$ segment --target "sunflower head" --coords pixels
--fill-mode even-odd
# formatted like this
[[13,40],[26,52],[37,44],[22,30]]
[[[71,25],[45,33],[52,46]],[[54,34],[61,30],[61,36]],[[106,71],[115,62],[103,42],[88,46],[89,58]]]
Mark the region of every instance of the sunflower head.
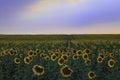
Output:
[[76,54],[76,50],[74,48],[72,51],[73,54]]
[[58,60],[58,64],[61,65],[63,65],[65,62],[64,58],[59,58]]
[[85,53],[90,54],[90,49],[85,49]]
[[97,61],[98,63],[102,63],[103,62],[103,58],[100,56],[98,56]]
[[57,55],[55,56],[59,57],[59,53],[57,52],[55,52],[54,55]]
[[27,64],[29,64],[31,60],[30,61],[30,57],[25,57],[24,59],[24,63]]
[[14,55],[18,55],[18,51],[16,50],[14,50],[13,53]]
[[44,58],[45,56],[44,52],[43,54],[42,52],[40,55],[41,58]]
[[88,75],[89,79],[94,79],[96,76],[94,72],[93,71],[89,71],[91,72],[88,72]]
[[90,59],[86,59],[85,62],[86,66],[90,65],[91,64],[91,60]]
[[14,63],[19,64],[20,64],[20,59],[18,58],[14,58]]
[[22,58],[23,58],[23,54],[19,54],[19,57]]
[[101,53],[99,53],[99,56],[103,58],[106,57]]
[[57,56],[53,54],[52,56],[51,54],[51,60],[54,61],[57,59]]
[[83,52],[80,50],[78,50],[77,53],[80,57],[81,56]]
[[46,61],[49,61],[50,59],[51,58],[47,55],[45,58]]
[[65,54],[68,56],[72,55],[68,52]]
[[41,52],[39,51],[41,50],[37,49],[34,51],[39,54]]
[[44,67],[43,66],[35,65],[34,65],[32,69],[32,71],[33,71],[35,75],[40,76],[44,74]]
[[114,67],[116,62],[114,59],[110,59],[109,61],[108,59],[108,66],[110,67]]
[[73,55],[73,60],[76,60],[80,57],[76,54]]
[[14,50],[12,49],[10,49],[9,52],[10,55],[14,55]]
[[33,55],[36,56],[38,54],[35,50]]
[[70,67],[66,65],[64,66],[60,69],[60,73],[61,73],[63,77],[70,77],[72,74],[73,70],[69,68]]
[[108,55],[112,58],[114,58],[114,54],[112,53],[111,53]]
[[33,59],[33,57],[32,56],[28,56],[28,57],[30,60],[31,62]]
[[66,62],[68,60],[68,56],[65,54],[66,55],[62,55],[61,58],[63,58]]
[[2,51],[4,52],[4,55],[6,55],[10,52],[7,50]]
[[82,58],[85,60],[89,58],[88,54],[84,53],[86,54],[82,54]]
[[33,56],[34,55],[34,51],[31,50],[28,52],[28,56]]

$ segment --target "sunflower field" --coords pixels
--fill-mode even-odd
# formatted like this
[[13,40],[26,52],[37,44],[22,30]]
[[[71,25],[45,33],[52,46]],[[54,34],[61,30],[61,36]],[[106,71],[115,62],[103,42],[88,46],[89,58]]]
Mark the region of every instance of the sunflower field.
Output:
[[0,35],[0,80],[120,80],[120,35]]

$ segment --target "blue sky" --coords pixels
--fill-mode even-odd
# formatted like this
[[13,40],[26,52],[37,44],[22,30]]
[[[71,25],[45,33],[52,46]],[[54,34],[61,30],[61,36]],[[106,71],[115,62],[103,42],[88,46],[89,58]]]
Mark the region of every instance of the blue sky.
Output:
[[0,34],[120,34],[120,4],[119,6],[120,1],[118,0],[0,0]]

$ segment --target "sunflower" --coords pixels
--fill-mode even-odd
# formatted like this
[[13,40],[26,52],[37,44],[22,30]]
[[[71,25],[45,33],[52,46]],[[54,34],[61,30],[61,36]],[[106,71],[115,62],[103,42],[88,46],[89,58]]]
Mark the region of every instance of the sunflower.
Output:
[[66,62],[68,60],[68,56],[65,54],[66,55],[62,55],[61,58],[63,58]]
[[30,60],[31,62],[33,58],[32,56],[28,56]]
[[46,61],[50,60],[50,56],[49,58],[48,54],[45,58]]
[[90,49],[85,49],[84,51],[85,53],[90,54],[91,50],[90,52]]
[[74,48],[72,51],[73,54],[76,54],[76,50]]
[[89,71],[91,72],[88,72],[88,75],[89,79],[92,79],[96,77],[95,73],[93,71]]
[[63,65],[65,62],[64,58],[59,58],[58,60],[58,64],[61,65]]
[[104,55],[101,53],[99,53],[99,56],[103,58],[104,58]]
[[68,52],[65,54],[68,56],[70,56],[70,53]]
[[76,53],[80,56],[82,55],[82,51],[80,50],[79,49]]
[[57,59],[57,56],[53,54],[52,56],[51,54],[51,60],[54,61]]
[[1,52],[1,56],[4,56],[4,52]]
[[38,53],[35,51],[33,55],[36,56]]
[[20,64],[20,59],[18,58],[14,58],[14,63],[19,64]]
[[76,60],[80,57],[76,54],[73,55],[73,60]]
[[114,66],[116,62],[114,59],[110,59],[109,61],[108,59],[108,66],[110,67],[114,67]]
[[8,50],[5,50],[3,51],[5,56],[6,55],[8,54]]
[[104,55],[107,57],[108,55],[109,57],[109,53],[107,51]]
[[57,55],[55,56],[59,57],[59,53],[57,52],[55,52],[54,55]]
[[44,58],[45,56],[44,52],[43,54],[42,52],[40,55],[41,58]]
[[91,64],[91,60],[90,59],[86,59],[85,62],[86,66],[90,65]]
[[14,50],[12,49],[10,49],[9,52],[10,55],[14,55]]
[[41,50],[37,49],[34,51],[38,54],[41,52],[39,51]]
[[44,58],[48,56],[47,54],[44,54]]
[[114,58],[114,54],[112,53],[111,53],[108,55],[112,58]]
[[30,61],[30,57],[25,57],[24,59],[24,63],[27,64],[29,64],[31,60]]
[[64,66],[60,69],[60,73],[61,73],[63,77],[70,77],[72,74],[73,70],[68,67],[70,66],[66,65]]
[[40,76],[44,74],[45,73],[44,68],[43,66],[35,65],[34,65],[32,69],[32,71],[33,71],[35,75]]
[[103,59],[100,55],[99,57],[98,55],[97,62],[102,63],[103,61]]
[[13,53],[14,55],[18,55],[18,51],[16,50],[14,50]]
[[31,50],[28,52],[28,56],[33,56],[34,55],[34,51]]
[[82,58],[85,60],[89,58],[88,54],[84,53],[83,55],[82,53]]
[[19,57],[22,58],[23,58],[23,54],[19,54]]

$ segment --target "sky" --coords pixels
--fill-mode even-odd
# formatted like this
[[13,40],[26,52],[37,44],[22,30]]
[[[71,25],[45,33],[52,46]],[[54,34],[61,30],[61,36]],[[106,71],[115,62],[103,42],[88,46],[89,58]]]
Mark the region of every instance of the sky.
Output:
[[120,34],[120,0],[0,0],[0,34]]

